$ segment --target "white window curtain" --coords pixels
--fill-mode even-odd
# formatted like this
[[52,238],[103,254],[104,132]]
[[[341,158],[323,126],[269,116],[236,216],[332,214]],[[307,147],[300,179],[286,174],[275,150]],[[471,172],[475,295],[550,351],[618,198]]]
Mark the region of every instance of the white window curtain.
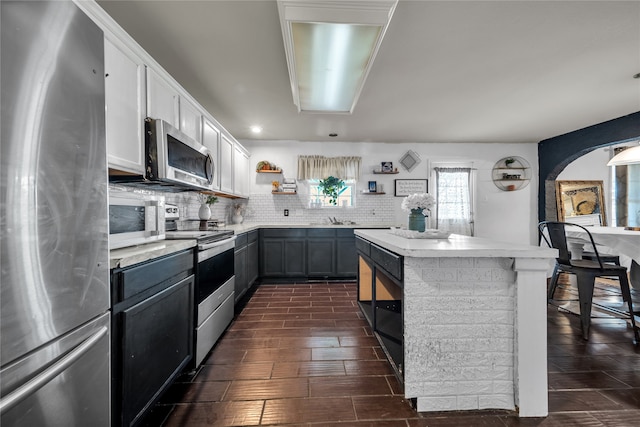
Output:
[[324,179],[331,176],[345,180],[356,180],[360,177],[361,157],[352,156],[338,157],[329,157],[314,155],[310,156],[298,156],[298,169],[297,180]]
[[435,168],[436,176],[436,210],[437,228],[443,230],[447,230],[453,233],[458,234],[473,236],[474,232],[473,221],[472,172],[472,168],[453,168],[440,167]]

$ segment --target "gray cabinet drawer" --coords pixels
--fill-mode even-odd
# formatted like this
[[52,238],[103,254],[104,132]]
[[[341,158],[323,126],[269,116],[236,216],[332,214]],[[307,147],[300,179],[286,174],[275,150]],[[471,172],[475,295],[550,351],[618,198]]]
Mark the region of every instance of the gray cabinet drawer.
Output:
[[261,232],[263,238],[267,238],[300,237],[306,237],[306,229],[262,229]]
[[248,243],[256,242],[258,240],[258,236],[259,236],[258,230],[254,230],[247,233],[246,233],[248,236]]
[[349,228],[339,228],[335,230],[336,232],[337,237],[352,237],[354,236],[354,232],[353,229]]
[[194,254],[192,250],[182,252],[170,255],[122,270],[114,270],[114,277],[112,277],[113,294],[114,304],[125,300],[164,282],[167,282],[179,276],[181,278],[193,273],[194,263]]
[[356,235],[355,243],[357,251],[358,251],[365,255],[369,257],[370,255],[370,249],[371,245],[369,241],[363,239],[357,236]]
[[247,245],[248,241],[248,233],[241,233],[243,234],[238,234],[236,237],[235,245],[236,249],[242,248],[243,247]]
[[318,237],[331,238],[335,237],[336,233],[336,229],[314,229],[312,228],[307,230],[307,236],[310,237]]
[[371,259],[398,280],[402,281],[403,261],[403,257],[401,256],[386,250],[374,244],[371,244]]

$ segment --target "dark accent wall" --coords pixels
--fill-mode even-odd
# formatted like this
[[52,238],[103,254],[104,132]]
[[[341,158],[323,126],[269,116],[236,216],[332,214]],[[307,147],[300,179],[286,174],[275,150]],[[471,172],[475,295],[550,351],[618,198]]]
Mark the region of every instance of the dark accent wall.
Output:
[[555,195],[555,180],[565,167],[576,159],[598,148],[619,143],[640,137],[640,111],[628,115],[565,134],[541,141],[538,146],[539,180],[538,215],[539,220],[553,220],[557,219]]

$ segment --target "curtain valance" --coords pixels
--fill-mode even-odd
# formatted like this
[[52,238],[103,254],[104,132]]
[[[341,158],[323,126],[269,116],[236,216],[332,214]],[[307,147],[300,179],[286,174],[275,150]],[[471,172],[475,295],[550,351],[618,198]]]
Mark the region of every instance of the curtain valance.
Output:
[[331,176],[345,180],[350,179],[358,179],[360,175],[361,157],[353,156],[331,157],[314,155],[310,156],[298,156],[298,172],[297,179],[301,180],[314,179],[324,179]]

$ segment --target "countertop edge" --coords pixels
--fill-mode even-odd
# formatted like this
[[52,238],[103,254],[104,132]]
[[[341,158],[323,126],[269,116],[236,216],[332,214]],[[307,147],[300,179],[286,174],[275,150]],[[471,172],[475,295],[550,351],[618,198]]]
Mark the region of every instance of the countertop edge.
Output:
[[390,230],[354,230],[356,235],[381,247],[402,256],[415,258],[470,257],[503,258],[553,258],[557,257],[557,251],[553,249],[528,245],[521,245],[484,238],[458,235],[453,234],[447,239],[409,239],[392,234]]
[[193,239],[187,240],[165,240],[139,245],[116,249],[110,251],[110,269],[119,268],[123,268],[160,257],[174,253],[197,246],[197,241]]

